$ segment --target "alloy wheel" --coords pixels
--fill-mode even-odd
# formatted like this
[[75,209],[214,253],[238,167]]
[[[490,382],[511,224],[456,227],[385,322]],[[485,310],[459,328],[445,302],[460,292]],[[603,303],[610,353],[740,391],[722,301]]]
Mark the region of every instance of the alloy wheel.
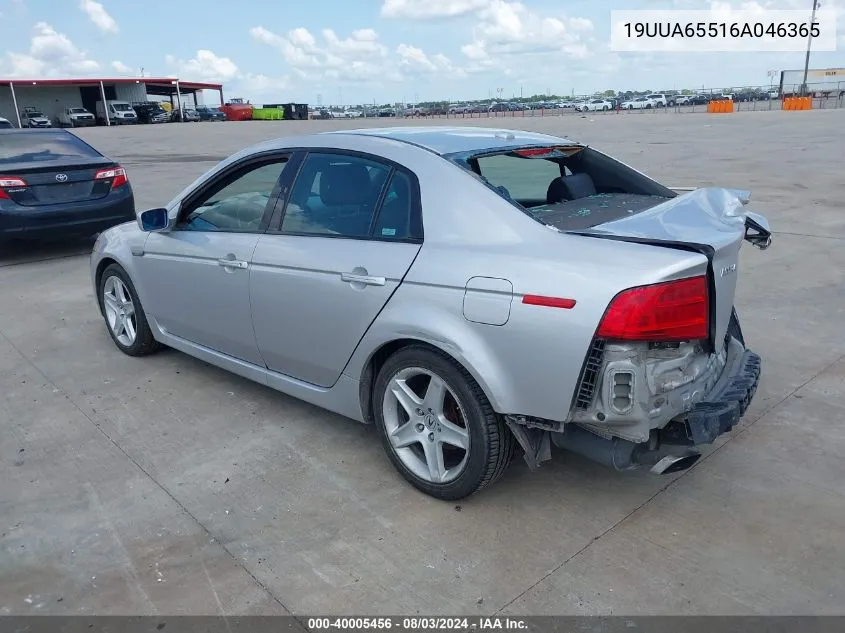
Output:
[[418,367],[407,367],[395,373],[388,383],[382,410],[385,428],[390,445],[400,460],[414,475],[427,482],[441,484],[453,481],[464,471],[469,457],[470,438],[465,411],[456,395],[441,377],[429,370]]
[[127,347],[133,345],[137,336],[137,321],[135,307],[130,293],[123,281],[118,276],[112,275],[105,282],[103,286],[103,302],[106,319],[112,333],[120,344]]

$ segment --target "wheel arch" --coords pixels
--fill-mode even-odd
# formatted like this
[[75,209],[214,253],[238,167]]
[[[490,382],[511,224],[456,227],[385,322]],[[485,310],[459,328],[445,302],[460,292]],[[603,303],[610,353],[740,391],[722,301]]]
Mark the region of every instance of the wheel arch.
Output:
[[376,376],[388,358],[402,349],[412,346],[419,346],[444,355],[468,372],[476,382],[495,411],[497,411],[496,400],[492,395],[489,387],[476,369],[464,358],[454,353],[446,346],[426,339],[405,337],[394,339],[384,343],[371,353],[364,364],[360,377],[359,386],[359,399],[364,422],[370,424],[374,422],[373,395]]
[[102,314],[102,305],[99,297],[100,287],[103,275],[107,267],[113,264],[123,267],[118,260],[110,256],[104,256],[97,264],[94,276],[94,287],[99,308]]

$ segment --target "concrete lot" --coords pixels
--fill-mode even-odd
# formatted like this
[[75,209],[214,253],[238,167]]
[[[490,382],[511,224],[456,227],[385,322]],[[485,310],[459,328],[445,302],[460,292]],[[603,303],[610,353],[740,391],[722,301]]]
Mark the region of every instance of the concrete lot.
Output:
[[[845,110],[643,117],[611,114],[497,122],[586,140],[674,186],[716,184],[752,189],[755,210],[767,214],[777,235],[770,251],[743,250],[737,305],[749,343],[765,359],[762,385],[742,426],[718,442],[690,472],[666,478],[614,473],[564,453],[532,475],[519,460],[497,486],[459,505],[437,502],[407,486],[386,460],[372,427],[360,426],[170,351],[145,359],[129,359],[114,348],[96,309],[87,271],[87,243],[7,252],[0,264],[0,614],[428,613],[597,614],[828,614],[845,612],[845,335],[845,197],[841,137]],[[127,166],[140,208],[161,205],[220,158],[254,141],[298,132],[368,125],[370,121],[195,124],[84,130],[79,134]]]

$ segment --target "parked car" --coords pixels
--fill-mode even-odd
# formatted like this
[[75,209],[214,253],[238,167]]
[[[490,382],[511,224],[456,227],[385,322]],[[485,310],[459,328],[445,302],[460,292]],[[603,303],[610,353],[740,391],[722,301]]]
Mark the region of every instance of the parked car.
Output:
[[137,102],[133,104],[133,108],[137,116],[140,123],[149,124],[164,123],[168,121],[170,117],[166,111],[157,102]]
[[42,111],[34,107],[24,107],[20,114],[21,118],[21,126],[31,128],[48,128],[52,127],[52,122]]
[[197,106],[196,110],[199,116],[201,121],[226,121],[227,119],[226,114],[216,108],[207,106]]
[[575,110],[580,112],[593,111],[604,111],[611,110],[613,106],[610,102],[604,99],[592,99],[592,100],[581,102],[575,105]]
[[710,96],[703,94],[696,94],[698,95],[693,95],[689,97],[688,105],[707,105],[710,100]]
[[625,101],[620,104],[620,108],[629,110],[638,109],[653,109],[653,103],[650,98],[644,97],[638,97],[632,100]]
[[694,97],[693,95],[678,95],[675,100],[675,105],[681,106],[682,105],[690,105]]
[[37,130],[0,129],[0,243],[13,239],[40,238],[46,236],[91,235],[117,224],[136,219],[133,192],[124,168],[68,131],[59,129]]
[[709,444],[737,424],[757,390],[761,359],[748,349],[734,305],[739,251],[744,239],[763,249],[772,241],[766,218],[746,210],[749,193],[710,187],[679,194],[596,149],[569,139],[508,129],[402,127],[334,132],[272,140],[240,151],[209,170],[163,208],[143,211],[136,221],[106,230],[94,244],[89,271],[106,330],[120,352],[141,357],[165,345],[360,422],[374,423],[389,460],[413,486],[440,499],[461,499],[501,477],[518,446],[532,470],[550,457],[550,442],[622,471],[641,465],[661,474],[685,469],[699,458],[696,446]]
[[179,108],[174,108],[171,112],[169,118],[170,122],[197,122],[201,120],[198,112],[192,108],[184,107],[180,110]]
[[129,102],[117,100],[108,100],[105,108],[102,101],[97,101],[95,107],[97,120],[104,125],[106,124],[106,116],[111,125],[138,124],[138,119],[137,114]]
[[662,107],[666,107],[669,105],[669,101],[666,95],[661,93],[646,94],[646,98],[650,99],[653,105],[658,108]]
[[11,129],[15,127],[12,124],[9,120],[2,117],[0,117],[0,129]]
[[95,117],[86,109],[82,107],[67,107],[63,109],[58,118],[59,127],[86,127],[96,125]]

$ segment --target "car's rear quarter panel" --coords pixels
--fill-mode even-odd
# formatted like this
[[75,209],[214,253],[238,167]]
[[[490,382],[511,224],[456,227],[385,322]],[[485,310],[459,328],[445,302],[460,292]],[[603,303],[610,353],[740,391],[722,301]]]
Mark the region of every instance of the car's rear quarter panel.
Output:
[[[405,339],[425,341],[451,355],[467,369],[480,384],[497,412],[526,415],[561,421],[567,418],[585,357],[603,313],[613,297],[625,288],[705,273],[707,262],[703,255],[664,248],[559,233],[536,222],[461,169],[436,156],[422,157],[417,149],[402,161],[420,177],[425,238],[422,248],[399,288],[368,330],[345,371],[351,377],[360,379],[373,353],[392,340]],[[508,280],[514,289],[505,325],[488,325],[468,320],[463,314],[467,282],[475,276]],[[524,293],[575,299],[576,305],[571,310],[522,304]]]

